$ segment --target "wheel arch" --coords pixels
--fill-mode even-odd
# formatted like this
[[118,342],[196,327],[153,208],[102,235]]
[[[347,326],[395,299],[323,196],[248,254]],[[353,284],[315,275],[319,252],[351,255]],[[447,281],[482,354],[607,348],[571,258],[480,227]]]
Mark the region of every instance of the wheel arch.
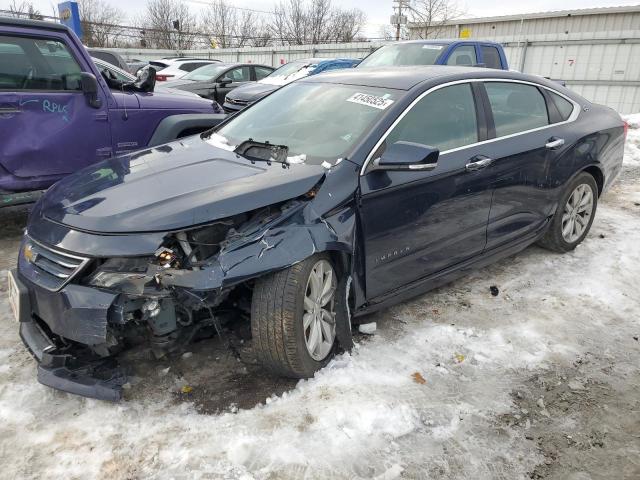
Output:
[[598,188],[598,198],[602,194],[604,186],[604,180],[605,182],[604,174],[600,167],[596,165],[592,165],[582,169],[579,173],[585,172],[589,174],[594,177]]

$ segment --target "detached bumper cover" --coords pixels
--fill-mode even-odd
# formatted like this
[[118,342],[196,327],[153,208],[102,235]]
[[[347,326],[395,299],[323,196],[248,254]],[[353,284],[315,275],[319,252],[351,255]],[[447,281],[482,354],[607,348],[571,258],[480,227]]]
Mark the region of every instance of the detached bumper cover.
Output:
[[[34,311],[30,297],[37,298],[35,287],[28,290],[24,283],[15,275],[20,291],[29,291],[32,295],[20,295],[20,312],[31,312],[30,316],[23,315],[19,330],[20,336],[23,342],[38,362],[37,373],[37,379],[42,384],[58,390],[100,400],[119,401],[122,397],[122,387],[127,381],[127,374],[112,358],[100,359],[86,355],[76,355],[80,348],[60,350],[47,332],[47,328],[43,325],[33,315]],[[88,308],[88,315],[95,314],[94,310]],[[61,327],[61,322],[52,322],[54,326]],[[87,322],[91,324],[91,319],[87,317]]]

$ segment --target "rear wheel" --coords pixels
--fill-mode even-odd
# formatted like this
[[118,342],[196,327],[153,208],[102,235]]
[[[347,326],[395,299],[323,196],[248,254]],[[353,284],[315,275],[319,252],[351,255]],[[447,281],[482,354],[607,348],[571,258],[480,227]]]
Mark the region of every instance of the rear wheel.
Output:
[[540,242],[543,247],[562,253],[570,251],[583,241],[590,229],[596,212],[598,197],[598,189],[595,179],[590,174],[583,172],[576,177],[570,184],[559,202],[558,209],[552,220],[548,230]]
[[335,350],[336,338],[336,297],[338,278],[330,258],[326,253],[311,257],[291,267],[260,279],[256,283],[253,294],[251,319],[253,346],[257,359],[268,369],[280,375],[297,378],[307,378],[328,363]]

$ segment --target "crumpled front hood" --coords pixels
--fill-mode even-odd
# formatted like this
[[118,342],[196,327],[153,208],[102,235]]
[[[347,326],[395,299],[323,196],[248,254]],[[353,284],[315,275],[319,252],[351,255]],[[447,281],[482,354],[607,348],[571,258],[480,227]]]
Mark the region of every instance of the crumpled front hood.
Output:
[[174,230],[213,221],[297,197],[307,192],[323,177],[325,170],[322,166],[295,164],[283,169],[281,164],[253,163],[231,152],[215,147],[196,136],[191,138],[101,162],[65,178],[47,191],[40,203],[41,213],[49,219],[80,230],[108,233],[154,232]]
[[230,92],[227,96],[236,100],[239,100],[251,102],[257,100],[278,89],[280,86],[256,82],[238,87]]

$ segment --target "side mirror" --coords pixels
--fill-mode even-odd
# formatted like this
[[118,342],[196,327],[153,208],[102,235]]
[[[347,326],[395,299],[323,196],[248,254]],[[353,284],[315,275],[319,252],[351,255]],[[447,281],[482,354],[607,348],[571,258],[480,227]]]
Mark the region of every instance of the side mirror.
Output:
[[141,92],[153,92],[155,87],[156,81],[156,68],[148,66],[141,68],[136,75],[137,79],[134,83],[134,90]]
[[373,170],[410,171],[429,171],[436,168],[439,155],[439,151],[437,148],[412,142],[399,141],[387,147],[382,156],[374,160],[373,165]]
[[230,84],[233,83],[233,80],[227,77],[224,77],[218,81],[218,83],[221,87],[225,87]]
[[81,88],[86,98],[88,104],[93,108],[100,108],[102,105],[101,99],[98,96],[98,83],[96,78],[93,74],[85,72],[80,73]]

